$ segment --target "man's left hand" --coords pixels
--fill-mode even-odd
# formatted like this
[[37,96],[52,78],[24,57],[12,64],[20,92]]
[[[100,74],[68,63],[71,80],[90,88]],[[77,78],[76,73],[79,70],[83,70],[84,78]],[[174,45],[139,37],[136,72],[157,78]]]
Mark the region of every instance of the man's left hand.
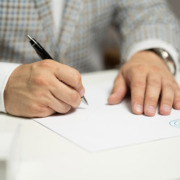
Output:
[[121,68],[118,75],[115,80],[113,89],[111,94],[108,99],[108,104],[117,104],[121,102],[129,90],[130,91],[132,108],[133,113],[138,114],[144,114],[148,116],[153,116],[155,115],[158,102],[160,102],[159,113],[162,115],[169,115],[171,111],[172,107],[180,110],[180,89],[174,77],[170,72],[163,60],[158,56],[154,53],[150,51],[142,51],[133,55],[129,61],[125,64]]

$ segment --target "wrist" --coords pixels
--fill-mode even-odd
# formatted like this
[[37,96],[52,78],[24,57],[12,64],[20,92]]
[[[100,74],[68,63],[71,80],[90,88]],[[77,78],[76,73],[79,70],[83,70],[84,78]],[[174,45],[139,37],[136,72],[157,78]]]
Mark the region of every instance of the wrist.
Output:
[[151,51],[158,55],[164,62],[168,68],[170,72],[174,75],[176,75],[176,65],[173,59],[169,53],[165,50],[160,48],[152,48],[154,49],[149,49],[149,51]]
[[4,102],[4,91],[9,78],[14,70],[20,65],[18,64],[9,63],[1,62],[0,65],[0,112],[6,112]]

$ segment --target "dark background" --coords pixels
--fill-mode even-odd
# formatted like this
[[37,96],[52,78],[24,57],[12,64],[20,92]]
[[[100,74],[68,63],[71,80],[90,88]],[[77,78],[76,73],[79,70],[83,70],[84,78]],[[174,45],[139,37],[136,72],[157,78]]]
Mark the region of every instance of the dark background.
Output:
[[175,13],[176,16],[179,20],[180,22],[180,0],[168,0],[169,5],[171,10]]

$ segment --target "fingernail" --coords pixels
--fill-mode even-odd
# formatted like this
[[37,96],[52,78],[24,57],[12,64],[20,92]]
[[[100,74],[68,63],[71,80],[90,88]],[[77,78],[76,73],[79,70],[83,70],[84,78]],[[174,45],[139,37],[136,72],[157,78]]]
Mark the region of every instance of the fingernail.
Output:
[[154,114],[155,112],[155,108],[152,106],[149,105],[147,106],[145,112],[146,110],[146,113],[150,114]]
[[81,97],[83,97],[85,93],[85,89],[84,88],[79,91],[81,92],[79,92]]
[[135,104],[134,107],[135,111],[139,113],[142,113],[143,109],[142,105],[138,104]]
[[113,93],[112,94],[111,93],[109,97],[113,98],[117,96],[115,95],[117,94]]
[[162,106],[162,110],[167,113],[169,113],[171,111],[171,107],[169,105],[163,104]]

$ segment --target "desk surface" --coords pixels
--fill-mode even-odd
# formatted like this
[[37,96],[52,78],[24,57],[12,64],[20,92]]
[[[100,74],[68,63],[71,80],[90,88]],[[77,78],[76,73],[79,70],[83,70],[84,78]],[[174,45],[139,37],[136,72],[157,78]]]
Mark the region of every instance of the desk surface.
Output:
[[[30,119],[20,118],[9,116],[4,114],[0,114],[0,124],[2,122],[9,126],[16,124],[21,124],[21,130],[20,134],[21,144],[21,164],[18,175],[17,180],[67,180],[71,179],[76,180],[111,180],[128,179],[159,180],[163,179],[172,180],[176,180],[180,179],[180,137],[172,138],[136,145],[94,153],[90,153],[82,149],[63,137],[58,135]],[[98,82],[108,78],[113,79],[116,75],[118,71],[106,71],[104,72],[100,72],[82,75],[83,81],[87,81],[90,83]]]

